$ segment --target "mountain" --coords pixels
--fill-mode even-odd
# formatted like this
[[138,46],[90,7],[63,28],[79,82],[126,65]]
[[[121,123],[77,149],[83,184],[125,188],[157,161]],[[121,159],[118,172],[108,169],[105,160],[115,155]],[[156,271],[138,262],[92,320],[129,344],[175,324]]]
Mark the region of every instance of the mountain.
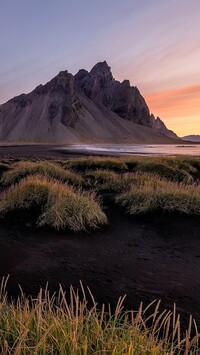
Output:
[[96,64],[89,72],[82,69],[74,76],[66,71],[62,71],[50,81],[44,85],[37,86],[32,92],[15,97],[0,106],[0,141],[54,142],[77,143],[90,143],[94,142],[117,143],[123,142],[136,143],[168,143],[173,142],[178,138],[175,133],[167,129],[167,128],[160,118],[156,118],[151,113],[144,99],[140,93],[137,87],[131,86],[128,80],[121,82],[114,79],[108,64],[104,61]]
[[200,135],[188,135],[180,138],[183,140],[186,141],[196,142],[200,142]]

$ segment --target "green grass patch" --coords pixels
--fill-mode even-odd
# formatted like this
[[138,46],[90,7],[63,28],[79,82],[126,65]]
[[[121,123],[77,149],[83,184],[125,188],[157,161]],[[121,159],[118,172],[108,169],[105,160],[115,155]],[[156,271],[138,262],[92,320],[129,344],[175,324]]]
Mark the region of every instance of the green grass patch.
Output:
[[69,229],[76,232],[90,228],[95,228],[107,223],[107,219],[99,203],[95,198],[94,194],[87,194],[80,191],[76,191],[71,187],[56,181],[40,176],[30,176],[20,181],[19,184],[12,186],[0,195],[0,213],[1,217],[8,218],[21,215],[22,219],[30,219],[36,213],[36,222],[38,226],[48,226],[57,230]]
[[19,182],[23,178],[30,175],[35,175],[39,174],[42,176],[56,179],[60,181],[69,183],[76,186],[82,184],[82,178],[79,174],[63,169],[60,165],[46,161],[40,162],[22,161],[12,165],[12,168],[8,171],[4,172],[2,176],[1,181],[4,185],[10,185]]

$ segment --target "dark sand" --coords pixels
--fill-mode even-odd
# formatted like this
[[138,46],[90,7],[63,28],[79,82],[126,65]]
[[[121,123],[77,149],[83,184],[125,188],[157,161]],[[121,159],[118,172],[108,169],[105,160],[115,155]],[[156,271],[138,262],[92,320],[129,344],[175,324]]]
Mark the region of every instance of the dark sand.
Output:
[[[8,289],[11,295],[16,296],[19,292],[18,283],[22,286],[23,290],[28,294],[36,295],[40,287],[44,287],[47,281],[52,292],[58,289],[59,282],[67,289],[71,283],[74,287],[79,287],[79,280],[82,280],[83,284],[90,287],[98,303],[107,302],[114,306],[119,296],[126,294],[125,308],[137,308],[141,300],[146,304],[155,299],[161,299],[163,307],[173,308],[173,303],[176,302],[178,311],[182,314],[183,325],[187,326],[189,314],[192,314],[200,327],[200,228],[199,217],[192,217],[161,215],[156,214],[146,217],[129,217],[115,207],[109,199],[105,198],[106,213],[110,223],[105,229],[81,234],[75,234],[67,231],[60,233],[12,224],[0,224],[0,277],[10,274]],[[11,156],[17,158],[26,157],[63,158],[55,151],[51,152],[52,146],[26,146],[26,152],[23,146],[0,148],[1,156]]]
[[46,158],[53,159],[57,158],[60,159],[64,158],[68,155],[67,154],[61,150],[61,146],[57,145],[48,145],[50,144],[42,145],[1,145],[0,143],[0,157],[3,158]]

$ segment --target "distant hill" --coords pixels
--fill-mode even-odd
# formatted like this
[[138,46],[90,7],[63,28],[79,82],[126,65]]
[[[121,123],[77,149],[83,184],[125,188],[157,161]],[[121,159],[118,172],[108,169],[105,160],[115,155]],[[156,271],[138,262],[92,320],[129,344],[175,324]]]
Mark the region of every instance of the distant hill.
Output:
[[44,85],[40,85],[30,93],[17,96],[0,106],[0,141],[54,142],[77,143],[91,143],[95,142],[116,143],[174,143],[178,138],[176,134],[168,129],[160,118],[156,118],[151,113],[144,99],[140,93],[137,87],[131,86],[128,80],[121,82],[114,79],[108,64],[104,61],[96,64],[90,72],[82,69],[74,76],[66,71],[61,72],[49,82]]
[[181,138],[182,140],[196,142],[200,142],[200,135],[187,135],[189,136],[185,136]]

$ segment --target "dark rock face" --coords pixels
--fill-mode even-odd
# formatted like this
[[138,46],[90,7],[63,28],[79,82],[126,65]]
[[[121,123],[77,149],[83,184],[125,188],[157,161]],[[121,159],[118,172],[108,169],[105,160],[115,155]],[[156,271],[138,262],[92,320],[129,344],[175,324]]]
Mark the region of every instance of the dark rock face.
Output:
[[78,112],[81,108],[81,104],[77,101],[76,92],[77,92],[75,83],[73,75],[65,71],[61,71],[58,75],[45,85],[40,85],[31,93],[27,95],[23,94],[10,100],[11,103],[16,103],[18,108],[24,109],[26,107],[31,104],[35,96],[41,97],[47,95],[56,96],[53,102],[51,102],[48,108],[48,114],[49,122],[52,124],[56,117],[60,115],[60,121],[63,125],[73,127],[78,118]]
[[[147,141],[149,136],[152,142],[155,136],[156,142],[162,140],[162,137],[177,139],[177,136],[166,128],[165,124],[159,119],[151,115],[148,107],[137,87],[131,86],[129,80],[125,80],[121,83],[113,78],[111,69],[105,61],[96,64],[89,72],[81,68],[75,76],[66,71],[62,71],[50,81],[44,85],[39,85],[30,93],[17,96],[0,106],[0,140],[45,140],[73,142],[80,142],[85,139],[86,141],[95,140],[114,142],[130,141],[134,142]],[[141,128],[139,132],[135,124],[151,129],[146,131]]]
[[145,101],[137,87],[131,86],[129,80],[125,80],[121,83],[113,78],[111,71],[111,69],[105,61],[96,64],[89,73],[83,69],[78,72],[75,76],[76,83],[80,90],[91,99],[100,104],[102,104],[106,107],[111,110],[124,119],[134,122],[134,123],[149,127],[153,129],[158,130],[165,135],[174,138],[178,138],[175,134],[167,129],[163,122],[159,118],[155,119],[155,117],[149,113],[150,111]]
[[167,128],[163,121],[158,117],[155,119],[155,118],[152,114],[151,117],[152,115],[152,120],[153,122],[152,127],[156,130],[157,130],[165,135],[171,138],[177,139],[177,135],[171,130],[167,129]]
[[136,123],[142,124],[150,126],[150,122],[148,122],[150,115],[148,107],[145,102],[139,91],[136,87],[131,87],[129,81],[125,80],[121,83],[113,78],[110,68],[106,62],[102,62],[95,65],[89,73],[84,71],[84,76],[81,75],[83,71],[79,71],[75,76],[75,78],[77,85],[82,92],[97,103],[102,104],[117,114],[124,119],[132,121]]

